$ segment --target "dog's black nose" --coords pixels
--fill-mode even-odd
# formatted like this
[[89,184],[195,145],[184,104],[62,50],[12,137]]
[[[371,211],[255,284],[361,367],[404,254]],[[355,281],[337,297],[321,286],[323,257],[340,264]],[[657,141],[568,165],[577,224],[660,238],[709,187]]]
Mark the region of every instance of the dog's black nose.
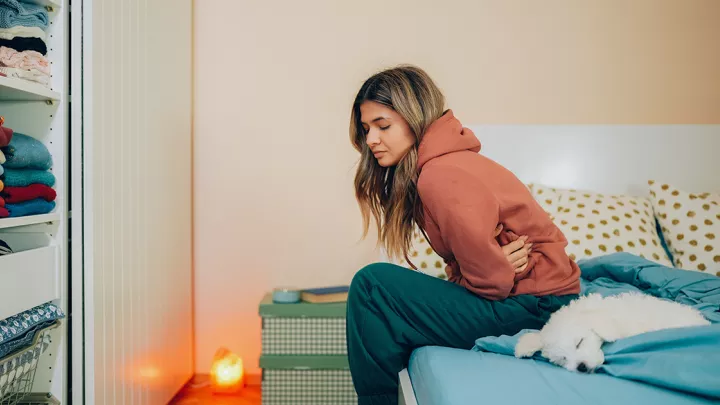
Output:
[[588,371],[588,369],[585,363],[580,363],[579,365],[578,363],[577,370],[580,372],[584,373]]

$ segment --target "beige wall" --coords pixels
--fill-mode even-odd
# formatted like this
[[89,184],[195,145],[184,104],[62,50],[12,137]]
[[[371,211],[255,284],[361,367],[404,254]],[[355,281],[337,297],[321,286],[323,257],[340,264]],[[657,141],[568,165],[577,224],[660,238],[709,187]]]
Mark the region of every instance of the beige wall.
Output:
[[338,2],[334,1],[239,2],[231,0],[195,1],[195,254],[196,363],[198,371],[207,372],[214,349],[224,345],[240,353],[255,373],[260,349],[260,324],[256,306],[265,292],[280,284],[301,287],[348,282],[355,270],[374,259],[373,242],[359,242],[360,220],[350,185],[356,156],[346,139],[351,100],[363,80],[379,68],[406,62],[418,64],[431,74],[446,93],[450,106],[466,124],[497,123],[641,123],[645,124],[720,123],[720,23],[720,2],[712,0],[660,0],[548,1],[520,0],[447,1],[443,7],[422,5],[414,0],[411,10],[397,1]]

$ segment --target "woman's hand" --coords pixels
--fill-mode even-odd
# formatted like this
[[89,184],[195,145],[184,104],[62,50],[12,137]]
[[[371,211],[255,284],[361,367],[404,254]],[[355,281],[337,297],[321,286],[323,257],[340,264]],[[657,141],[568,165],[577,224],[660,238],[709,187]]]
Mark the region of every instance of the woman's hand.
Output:
[[[526,244],[528,237],[526,236],[521,236],[520,238],[502,247],[503,252],[516,273],[521,273],[527,268],[529,255],[531,251],[532,243]],[[499,235],[503,228],[503,224],[499,224],[495,230],[495,238]]]
[[[520,238],[508,244],[501,247],[504,254],[516,273],[522,273],[527,267],[529,258],[529,254],[532,250],[532,243],[526,244],[528,237],[526,236],[521,236]],[[494,236],[497,237],[502,231],[504,225],[500,224],[495,228]],[[453,271],[451,266],[447,265],[445,268],[445,272],[449,280]]]

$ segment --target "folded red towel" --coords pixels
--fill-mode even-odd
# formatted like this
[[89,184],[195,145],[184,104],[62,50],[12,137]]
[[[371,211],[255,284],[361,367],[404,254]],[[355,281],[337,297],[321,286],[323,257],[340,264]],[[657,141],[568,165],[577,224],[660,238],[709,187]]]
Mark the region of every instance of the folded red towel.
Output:
[[5,218],[9,217],[9,211],[5,208],[0,207],[0,218]]
[[0,194],[4,197],[6,202],[12,204],[24,202],[39,198],[41,198],[49,202],[55,200],[56,196],[56,191],[50,187],[43,184],[32,184],[25,187],[6,187]]
[[5,203],[6,204],[4,199],[1,196],[0,199],[0,208],[5,207]]

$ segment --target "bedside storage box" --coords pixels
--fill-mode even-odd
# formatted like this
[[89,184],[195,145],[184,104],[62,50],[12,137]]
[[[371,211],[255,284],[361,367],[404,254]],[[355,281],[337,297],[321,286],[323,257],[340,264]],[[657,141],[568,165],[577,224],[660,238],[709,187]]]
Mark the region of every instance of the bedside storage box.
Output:
[[289,304],[274,304],[271,297],[269,293],[260,304],[260,315],[262,319],[262,354],[259,367],[263,370],[262,385],[262,405],[357,405],[357,398],[352,382],[347,359],[345,327],[346,303],[336,303],[314,304],[304,302]]
[[263,369],[262,384],[262,405],[357,405],[357,397],[352,382],[346,356],[272,356],[262,355],[259,366]]
[[304,302],[289,304],[274,304],[271,295],[267,295],[260,304],[260,315],[262,319],[262,355],[346,355],[346,303],[313,304]]

